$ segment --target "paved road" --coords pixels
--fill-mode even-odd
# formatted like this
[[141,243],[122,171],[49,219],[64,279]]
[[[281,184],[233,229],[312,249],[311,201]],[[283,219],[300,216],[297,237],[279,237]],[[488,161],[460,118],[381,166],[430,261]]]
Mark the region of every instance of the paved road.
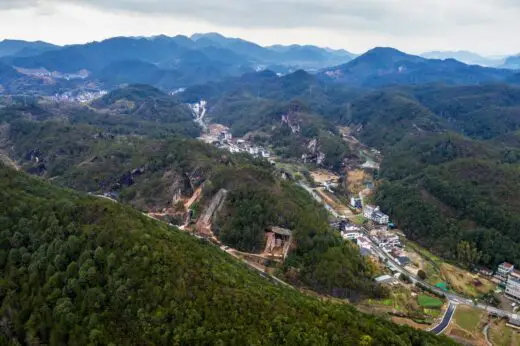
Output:
[[478,303],[480,304],[475,305],[473,300],[463,296],[442,290],[422,280],[418,277],[409,272],[392,258],[392,257],[381,249],[365,228],[363,228],[363,232],[371,241],[376,253],[385,258],[392,267],[400,273],[407,275],[414,284],[418,284],[437,294],[445,296],[449,301],[457,304],[470,305],[500,317],[505,317],[517,319],[518,316],[507,311],[503,310],[484,304]]
[[441,322],[436,326],[429,331],[437,335],[441,334],[448,326],[450,323],[456,309],[457,305],[451,302],[450,302]]

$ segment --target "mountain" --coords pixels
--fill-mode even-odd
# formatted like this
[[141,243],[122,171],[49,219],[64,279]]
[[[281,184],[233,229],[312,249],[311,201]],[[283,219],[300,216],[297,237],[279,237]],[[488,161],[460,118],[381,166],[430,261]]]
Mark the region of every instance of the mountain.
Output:
[[454,59],[469,65],[479,65],[487,67],[498,67],[504,63],[503,59],[498,59],[486,57],[477,54],[472,52],[466,51],[433,51],[421,54],[421,58],[422,57],[429,59],[445,60],[446,59]]
[[52,44],[40,41],[32,42],[23,41],[19,40],[4,40],[0,42],[0,57],[9,56],[16,56],[23,57],[34,56],[42,53],[48,51],[58,49],[59,47]]
[[516,70],[520,70],[520,55],[515,55],[517,56],[512,56],[507,58],[502,66],[504,68]]
[[12,82],[12,81],[22,77],[22,74],[18,73],[15,69],[8,65],[1,63],[0,64],[0,85],[5,84]]
[[127,121],[129,120],[137,122],[134,131],[145,130],[150,135],[156,133],[162,135],[166,133],[177,133],[192,137],[197,137],[200,133],[200,128],[194,123],[192,112],[186,105],[178,103],[175,99],[155,88],[148,85],[136,84],[115,90],[92,103],[92,106],[101,112],[118,117],[122,117]]
[[197,46],[202,47],[210,46],[214,45],[218,47],[226,48],[238,54],[249,57],[253,56],[257,56],[257,59],[261,59],[265,58],[268,52],[264,47],[248,41],[237,38],[229,38],[217,33],[209,33],[205,34],[195,34],[191,36],[191,39],[196,42]]
[[347,51],[326,49],[310,46],[265,47],[237,38],[228,38],[216,33],[196,34],[190,38],[182,35],[171,37],[163,35],[148,37],[116,37],[97,42],[59,47],[49,46],[40,42],[30,45],[21,41],[3,41],[4,50],[8,56],[0,57],[2,63],[13,67],[36,70],[46,70],[50,74],[47,84],[57,82],[50,75],[53,71],[59,74],[71,74],[87,70],[89,74],[88,81],[101,81],[106,88],[114,88],[121,84],[146,83],[169,90],[214,81],[221,81],[227,78],[270,67],[281,73],[288,73],[301,68],[315,70],[349,61],[352,56]]
[[155,63],[162,60],[166,60],[175,54],[180,50],[179,46],[172,40],[151,40],[143,38],[138,38],[116,37],[99,42],[95,42],[82,45],[67,46],[61,49],[44,53],[35,57],[10,59],[9,61],[12,65],[29,68],[38,68],[42,67],[52,71],[73,72],[83,69],[94,71],[99,71],[110,63],[122,60],[141,60],[145,62]]
[[132,84],[146,84],[155,85],[162,77],[165,72],[158,67],[156,65],[138,60],[124,60],[115,62],[109,64],[100,71],[97,75],[98,78],[107,85]]
[[296,69],[317,69],[346,62],[352,59],[354,55],[344,50],[334,50],[308,45],[303,46],[299,45],[292,45],[288,46],[278,45],[263,47],[257,44],[237,38],[228,38],[217,33],[209,33],[207,34],[194,34],[191,38],[200,46],[215,45],[229,49],[248,58],[255,63],[263,65],[281,65],[290,66]]
[[251,344],[268,345],[286,343],[336,344],[349,345],[364,342],[411,345],[449,345],[455,343],[447,338],[406,327],[400,327],[382,319],[364,315],[348,305],[329,302],[306,296],[296,290],[272,283],[216,247],[173,228],[152,220],[127,206],[61,189],[7,168],[0,163],[0,188],[3,229],[0,239],[1,313],[4,325],[0,340],[1,344],[16,344],[22,341],[32,344],[216,344]]
[[457,245],[466,240],[481,255],[475,262],[462,264],[469,266],[480,265],[492,268],[499,262],[507,260],[516,263],[520,261],[520,239],[516,230],[519,224],[520,200],[509,193],[519,188],[520,152],[519,140],[520,122],[520,88],[503,84],[493,84],[478,86],[453,86],[439,85],[390,87],[371,92],[352,101],[349,106],[349,117],[337,120],[354,129],[356,137],[362,142],[381,150],[384,158],[381,164],[380,174],[382,185],[377,189],[376,200],[408,236],[446,259],[459,260]]
[[324,70],[319,74],[326,80],[360,86],[373,87],[396,84],[425,84],[430,83],[461,84],[477,84],[503,81],[512,74],[510,71],[476,66],[470,66],[452,59],[444,60],[430,60],[417,56],[407,54],[392,48],[375,48],[358,57],[346,64]]
[[520,73],[516,73],[515,75],[511,76],[508,80],[509,83],[518,84],[520,84]]
[[267,47],[267,48],[274,52],[278,53],[277,63],[281,63],[285,62],[294,64],[297,63],[306,64],[306,62],[315,61],[316,63],[321,62],[324,66],[326,65],[331,66],[347,62],[353,59],[355,55],[344,50],[338,50],[326,49],[310,45],[292,45],[288,46],[278,45]]

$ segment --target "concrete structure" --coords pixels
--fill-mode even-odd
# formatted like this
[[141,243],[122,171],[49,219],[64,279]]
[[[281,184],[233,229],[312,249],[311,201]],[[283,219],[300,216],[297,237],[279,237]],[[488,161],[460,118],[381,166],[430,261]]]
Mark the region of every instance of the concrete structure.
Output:
[[376,223],[381,224],[381,225],[388,224],[389,220],[389,216],[381,212],[378,206],[377,207],[370,205],[366,205],[363,210],[363,215],[364,217],[373,221]]
[[277,227],[272,227],[270,231],[266,233],[266,247],[264,252],[272,256],[277,257],[281,257],[284,259],[286,258],[292,241],[292,231],[283,228]]
[[507,296],[514,299],[520,300],[520,271],[514,270],[508,275],[505,292],[506,296]]
[[362,234],[358,232],[342,232],[342,237],[347,240],[355,240],[363,236],[362,235]]
[[196,227],[197,231],[202,234],[211,235],[211,227],[212,219],[215,213],[220,207],[224,201],[227,196],[228,191],[224,189],[220,189],[217,193],[213,198],[210,204],[201,216],[197,222]]
[[393,276],[387,275],[383,275],[376,278],[375,279],[376,283],[381,284],[394,284],[396,280]]

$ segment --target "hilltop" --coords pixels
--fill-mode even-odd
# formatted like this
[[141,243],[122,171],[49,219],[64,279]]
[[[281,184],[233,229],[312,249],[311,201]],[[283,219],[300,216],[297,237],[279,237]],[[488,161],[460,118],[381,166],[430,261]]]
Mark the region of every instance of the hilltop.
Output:
[[468,85],[502,81],[512,74],[513,71],[490,68],[474,65],[467,65],[454,59],[438,60],[431,60],[401,52],[393,48],[387,48],[377,47],[343,65],[326,69],[320,73],[324,79],[352,85],[371,87],[400,84],[417,84],[440,83],[452,85]]

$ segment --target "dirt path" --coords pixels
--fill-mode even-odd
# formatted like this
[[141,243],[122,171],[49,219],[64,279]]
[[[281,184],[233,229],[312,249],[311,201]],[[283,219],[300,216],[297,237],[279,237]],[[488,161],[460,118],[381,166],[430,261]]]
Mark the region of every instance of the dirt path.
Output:
[[193,204],[199,199],[202,191],[202,186],[198,188],[197,188],[190,199],[184,205],[186,209],[190,209]]

